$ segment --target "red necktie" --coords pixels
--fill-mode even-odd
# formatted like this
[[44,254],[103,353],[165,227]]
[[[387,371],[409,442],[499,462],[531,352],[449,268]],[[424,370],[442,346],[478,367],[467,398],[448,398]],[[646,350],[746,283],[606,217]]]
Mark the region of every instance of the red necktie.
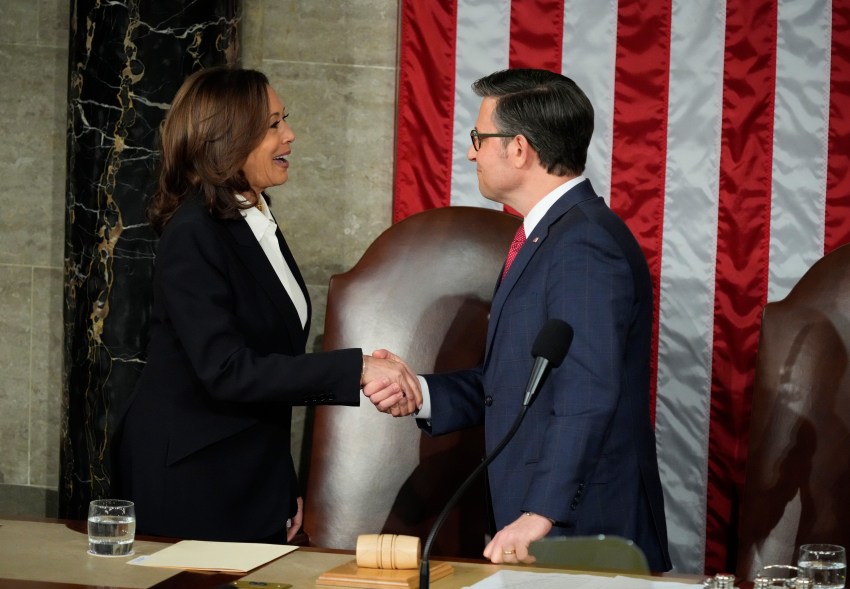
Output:
[[520,224],[514,237],[509,249],[506,260],[502,276],[503,281],[509,269],[517,254],[527,239],[524,230],[524,225]]

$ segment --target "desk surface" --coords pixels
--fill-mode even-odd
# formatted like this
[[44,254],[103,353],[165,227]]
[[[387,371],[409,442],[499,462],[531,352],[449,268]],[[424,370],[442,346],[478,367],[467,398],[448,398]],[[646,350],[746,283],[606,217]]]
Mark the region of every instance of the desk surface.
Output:
[[[165,546],[160,541],[136,540],[132,557],[96,557],[87,554],[87,535],[58,522],[0,519],[0,588],[33,589],[81,589],[86,588],[155,589],[212,589],[240,577],[219,573],[194,573],[128,565],[127,561],[139,555],[152,554]],[[295,589],[316,588],[315,580],[323,572],[352,560],[352,553],[302,548],[251,572],[242,578],[251,581],[289,583]],[[503,569],[533,570],[543,572],[557,572],[553,569],[530,567],[514,567],[472,562],[452,562],[454,573],[448,577],[430,583],[434,589],[454,589],[469,586]],[[668,579],[694,583],[697,579],[685,576]]]

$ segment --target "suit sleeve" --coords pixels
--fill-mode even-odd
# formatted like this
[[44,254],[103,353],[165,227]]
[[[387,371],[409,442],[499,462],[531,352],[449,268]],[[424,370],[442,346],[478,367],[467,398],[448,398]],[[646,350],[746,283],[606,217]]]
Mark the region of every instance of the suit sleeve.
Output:
[[613,415],[620,401],[626,339],[635,309],[634,285],[630,265],[611,236],[598,225],[585,223],[562,235],[557,250],[559,255],[549,256],[545,286],[546,315],[565,319],[574,328],[574,339],[563,365],[553,372],[541,391],[538,403],[548,396],[545,406],[548,415],[538,422],[545,432],[535,470],[523,502],[523,510],[543,514],[559,522],[570,524],[575,513],[570,500],[577,501],[592,474],[598,477],[606,467],[602,447],[610,448],[609,432]]
[[276,352],[260,352],[246,334],[251,333],[254,340],[287,337],[286,333],[275,333],[281,326],[268,326],[269,319],[263,316],[261,306],[249,304],[256,294],[247,290],[257,287],[235,272],[233,257],[227,250],[229,246],[216,231],[212,221],[195,218],[182,223],[163,234],[157,256],[159,295],[167,318],[196,375],[210,396],[218,401],[241,403],[282,403],[290,405],[322,403],[355,405],[359,403],[359,384],[362,361],[362,351],[353,349],[311,354]]
[[422,430],[431,435],[440,435],[482,424],[484,420],[484,395],[482,381],[482,368],[477,368],[440,374],[424,375],[430,392],[431,406],[431,420],[416,420]]

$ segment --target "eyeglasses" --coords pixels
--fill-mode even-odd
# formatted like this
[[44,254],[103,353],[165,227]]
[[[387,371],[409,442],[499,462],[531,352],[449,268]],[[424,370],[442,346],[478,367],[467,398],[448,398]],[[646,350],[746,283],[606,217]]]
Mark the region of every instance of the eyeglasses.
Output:
[[500,137],[504,138],[515,137],[515,134],[495,133],[479,133],[475,128],[470,132],[470,136],[474,150],[477,151],[480,149],[481,140],[485,138],[492,137]]

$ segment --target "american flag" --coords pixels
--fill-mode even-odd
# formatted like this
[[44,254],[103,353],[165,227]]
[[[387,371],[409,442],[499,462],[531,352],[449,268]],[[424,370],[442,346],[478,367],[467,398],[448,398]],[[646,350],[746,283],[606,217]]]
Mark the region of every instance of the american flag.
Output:
[[657,312],[653,348],[653,407],[672,556],[676,571],[698,573],[734,570],[737,505],[745,474],[748,427],[761,313],[764,303],[782,298],[816,259],[850,240],[850,0],[430,0],[403,0],[401,9],[399,99],[394,196],[394,221],[428,208],[455,205],[495,206],[479,195],[474,167],[465,157],[480,101],[469,88],[476,78],[509,67],[539,67],[566,74],[584,88],[595,108],[595,130],[585,174],[614,210],[625,219],[643,247],[653,276]]

